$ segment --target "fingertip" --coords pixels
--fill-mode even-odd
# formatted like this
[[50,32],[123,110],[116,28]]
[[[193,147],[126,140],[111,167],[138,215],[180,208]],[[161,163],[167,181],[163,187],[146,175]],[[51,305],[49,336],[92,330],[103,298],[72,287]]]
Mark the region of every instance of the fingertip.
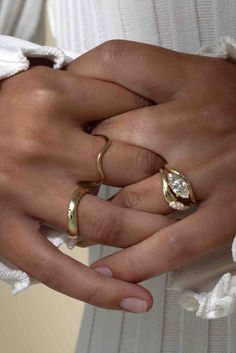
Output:
[[147,291],[147,289],[139,285],[136,286],[139,287],[140,294],[141,294],[140,288],[141,290],[142,288],[142,295],[139,295],[136,292],[134,296],[131,296],[125,297],[121,300],[120,305],[121,309],[125,310],[129,312],[138,313],[144,313],[150,311],[153,305],[153,298],[150,292]]
[[[108,280],[111,280],[111,276],[116,282],[118,280],[117,284],[114,282],[111,289],[116,291],[115,286],[117,285],[117,295],[119,296],[118,292],[120,293],[121,297],[119,305],[119,309],[130,312],[141,313],[148,312],[152,308],[153,304],[153,298],[151,293],[144,287],[137,283],[126,281],[114,276],[110,268],[105,265],[99,265],[95,263],[89,267],[104,276],[108,277]],[[120,292],[120,285],[122,285],[122,289]]]
[[142,285],[137,285],[141,288],[145,290],[145,294],[143,295],[143,299],[144,297],[147,304],[146,311],[146,312],[150,311],[152,309],[153,305],[153,297],[151,293],[144,287],[140,286]]

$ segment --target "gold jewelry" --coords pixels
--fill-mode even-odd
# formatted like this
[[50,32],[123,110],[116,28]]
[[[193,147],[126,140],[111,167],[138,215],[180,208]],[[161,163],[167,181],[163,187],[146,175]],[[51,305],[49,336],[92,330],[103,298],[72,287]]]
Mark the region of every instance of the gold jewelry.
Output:
[[91,190],[92,187],[100,186],[104,180],[104,173],[102,165],[102,160],[103,156],[111,144],[111,140],[106,136],[97,134],[93,136],[100,136],[104,138],[106,142],[102,149],[98,154],[97,159],[97,167],[100,177],[99,181],[87,181],[79,182],[82,184],[72,193],[70,201],[68,207],[68,234],[69,238],[78,239],[78,241],[82,241],[83,238],[79,235],[79,230],[77,213],[78,205],[82,197]]
[[193,192],[191,184],[187,177],[183,175],[174,169],[169,167],[166,165],[160,169],[160,174],[162,178],[163,186],[163,193],[166,200],[171,208],[182,211],[188,209],[191,204],[196,204],[196,200]]
[[70,200],[68,207],[68,234],[69,238],[73,238],[74,239],[79,237],[79,232],[78,219],[77,215],[78,205],[81,199],[84,195],[90,191],[89,187],[86,189],[80,186],[73,193]]
[[99,134],[95,134],[92,136],[99,136],[104,138],[106,143],[105,144],[102,149],[98,154],[97,159],[97,169],[100,176],[100,177],[99,181],[85,182],[90,186],[99,186],[103,183],[104,179],[104,173],[102,165],[102,160],[105,153],[107,151],[111,144],[111,141],[107,136]]

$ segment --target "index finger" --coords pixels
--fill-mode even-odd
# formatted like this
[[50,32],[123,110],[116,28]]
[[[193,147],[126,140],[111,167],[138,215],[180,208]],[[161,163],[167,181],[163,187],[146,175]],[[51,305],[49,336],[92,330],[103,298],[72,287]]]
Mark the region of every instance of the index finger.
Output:
[[80,75],[76,75],[76,70],[69,66],[66,73],[62,71],[60,73],[62,88],[65,93],[63,97],[65,101],[65,105],[70,107],[70,111],[69,116],[73,117],[74,120],[83,126],[94,121],[103,120],[122,113],[144,107],[151,104],[150,102],[127,89],[111,82],[104,82],[104,81],[86,77]]
[[152,305],[152,298],[148,291],[141,287],[134,284],[124,282],[104,275],[89,268],[63,253],[51,243],[39,232],[37,223],[27,217],[18,214],[8,218],[8,224],[1,226],[0,249],[0,254],[32,277],[51,288],[66,295],[100,307],[118,310],[122,310],[121,306],[124,299],[129,298],[129,304],[131,298],[135,299],[137,306],[132,307],[141,311],[147,311]]
[[144,97],[154,100],[156,102],[162,102],[169,101],[183,86],[186,80],[186,61],[195,56],[177,52],[152,45],[147,44],[121,40],[113,40],[105,43],[86,53],[71,63],[70,67],[75,69],[78,74],[86,76],[117,83]]

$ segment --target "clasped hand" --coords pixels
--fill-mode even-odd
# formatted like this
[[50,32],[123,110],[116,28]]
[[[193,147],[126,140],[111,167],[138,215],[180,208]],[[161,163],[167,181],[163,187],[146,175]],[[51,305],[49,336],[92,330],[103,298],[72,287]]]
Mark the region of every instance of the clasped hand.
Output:
[[[96,48],[75,60],[63,71],[55,71],[49,68],[39,66],[2,82],[0,101],[1,160],[0,185],[2,222],[0,228],[0,254],[43,283],[63,293],[94,305],[114,309],[124,309],[137,312],[149,310],[152,305],[152,294],[136,283],[171,270],[231,241],[236,231],[236,71],[234,62],[179,53],[154,46],[124,41],[110,41]],[[80,230],[88,244],[98,243],[123,248],[114,254],[99,260],[88,268],[62,253],[47,241],[39,231],[40,221],[46,221],[65,231],[67,224],[66,211],[68,199],[80,180],[94,180],[98,178],[95,159],[104,141],[92,133],[108,135],[112,140],[112,145],[104,157],[105,184],[123,187],[109,202],[99,199],[94,195],[85,195],[79,204]],[[187,176],[191,182],[198,204],[194,213],[179,221],[171,219],[169,215],[172,211],[163,196],[161,178],[158,171],[166,162]],[[84,132],[93,121],[97,122],[91,134]]]

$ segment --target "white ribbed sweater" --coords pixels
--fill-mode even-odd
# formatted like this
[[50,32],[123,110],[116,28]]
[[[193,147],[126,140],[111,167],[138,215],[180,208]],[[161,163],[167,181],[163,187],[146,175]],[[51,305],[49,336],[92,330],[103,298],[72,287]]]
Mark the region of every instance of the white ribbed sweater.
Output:
[[[236,0],[49,0],[50,20],[54,34],[60,47],[81,53],[108,39],[117,38],[122,38],[161,45],[165,47],[181,51],[195,53],[199,52],[200,48],[206,47],[214,53],[218,51],[218,40],[222,35],[236,36]],[[163,275],[155,279],[146,282],[146,286],[150,289],[155,299],[154,307],[150,313],[139,315],[109,311],[87,306],[81,331],[78,341],[76,353],[227,353],[236,353],[236,315],[223,319],[209,321],[196,318],[193,314],[184,311],[177,303],[177,293],[167,290],[167,276]],[[91,252],[91,262],[112,251],[111,247],[95,247]],[[24,34],[27,39],[27,33],[27,29]],[[5,3],[12,0],[4,0]]]

